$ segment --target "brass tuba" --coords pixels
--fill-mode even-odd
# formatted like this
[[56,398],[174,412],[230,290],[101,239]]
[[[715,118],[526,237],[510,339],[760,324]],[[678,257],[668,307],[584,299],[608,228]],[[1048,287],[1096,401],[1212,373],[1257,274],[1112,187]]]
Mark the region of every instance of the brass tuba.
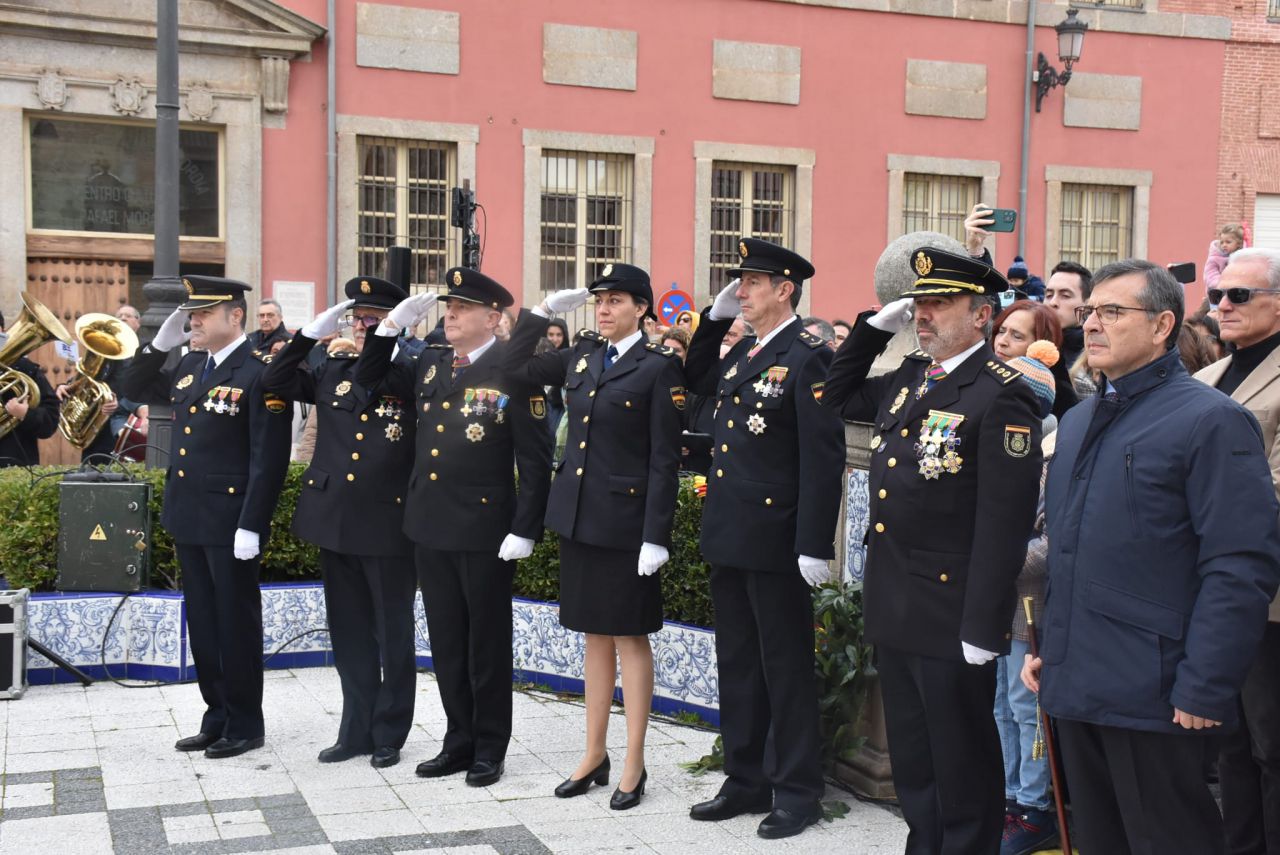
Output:
[[102,372],[108,360],[122,360],[131,357],[138,349],[138,340],[133,330],[115,317],[102,313],[89,313],[81,316],[75,324],[75,337],[85,352],[76,365],[76,375],[68,385],[60,410],[59,431],[74,447],[83,448],[96,437],[109,418],[103,406],[115,397],[110,387],[97,379]]
[[[17,360],[54,338],[70,345],[71,337],[63,325],[50,310],[29,294],[23,293],[21,297],[24,307],[18,318],[9,329],[8,339],[0,349],[0,402],[16,398],[24,398],[30,408],[38,407],[40,400],[38,385],[24,373],[11,367]],[[0,437],[6,436],[20,423],[0,406]]]

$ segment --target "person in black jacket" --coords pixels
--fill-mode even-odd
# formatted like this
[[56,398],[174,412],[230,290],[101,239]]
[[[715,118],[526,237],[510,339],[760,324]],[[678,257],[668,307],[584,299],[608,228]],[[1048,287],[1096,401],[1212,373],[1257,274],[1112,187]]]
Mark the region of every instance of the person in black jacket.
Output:
[[[627,761],[610,807],[623,810],[639,805],[645,786],[644,744],[653,689],[653,653],[647,635],[663,628],[662,596],[657,571],[668,558],[678,484],[680,416],[687,400],[681,363],[672,350],[646,341],[641,324],[653,303],[648,273],[637,267],[616,262],[606,266],[588,290],[597,295],[596,316],[600,332],[582,330],[572,349],[541,354],[527,364],[527,376],[539,384],[565,387],[568,423],[565,457],[553,483],[546,518],[547,527],[560,535],[560,621],[565,628],[585,633],[586,751],[573,775],[555,790],[558,797],[576,796],[608,780],[610,763],[606,748],[606,734],[617,669],[620,661],[628,735]],[[587,292],[580,289],[553,294],[532,313],[539,316],[572,309],[586,300]],[[532,317],[516,327],[511,341],[514,350],[528,352],[548,326]]]
[[[396,765],[412,724],[415,686],[414,589],[416,584],[410,543],[402,531],[408,478],[412,468],[416,420],[411,399],[389,393],[390,380],[367,387],[355,381],[356,358],[372,329],[408,294],[392,282],[372,277],[356,277],[345,284],[347,300],[317,315],[271,362],[263,377],[264,388],[287,399],[311,404],[317,423],[315,452],[304,475],[292,527],[295,536],[319,546],[329,632],[343,694],[343,711],[336,743],[318,754],[321,763],[338,762],[369,753],[374,768]],[[357,352],[335,352],[314,369],[307,362],[318,341],[336,331],[346,312]],[[412,386],[418,360],[402,352],[395,356],[387,374],[400,376],[399,386]]]
[[415,561],[423,594],[435,671],[448,724],[440,754],[416,767],[418,776],[437,777],[467,770],[466,783],[485,787],[500,779],[511,734],[513,666],[511,600],[515,560],[529,556],[541,532],[550,475],[551,437],[545,426],[545,397],[542,388],[517,377],[511,370],[533,351],[516,354],[494,337],[502,309],[514,303],[510,293],[497,282],[470,268],[454,268],[445,275],[452,287],[445,298],[444,329],[449,345],[428,344],[419,355],[416,375],[392,370],[391,353],[400,330],[418,325],[437,299],[432,292],[412,296],[395,307],[367,341],[357,362],[355,382],[410,401],[418,419],[416,448],[406,501],[404,531],[414,543]]
[[[181,570],[190,643],[206,708],[198,734],[177,741],[178,751],[204,751],[206,758],[232,757],[263,745],[263,663],[259,556],[288,466],[291,426],[291,405],[262,386],[263,361],[253,356],[244,332],[246,283],[216,277],[184,276],[189,298],[161,326],[152,342],[138,352],[123,385],[127,397],[138,402],[174,405],[173,435],[161,522],[173,538]],[[166,370],[167,353],[189,339],[193,350]],[[191,332],[182,331],[189,315]]]
[[0,468],[12,466],[39,466],[39,440],[48,438],[56,432],[58,425],[59,409],[57,396],[45,376],[44,369],[24,356],[14,361],[11,369],[27,376],[33,380],[40,395],[39,405],[31,407],[24,396],[8,396],[3,404],[5,412],[18,422],[13,429],[0,437]]
[[[745,813],[768,813],[756,832],[767,839],[797,835],[821,818],[820,799],[825,789],[820,761],[811,587],[829,579],[845,458],[842,424],[837,414],[822,405],[823,385],[833,352],[821,339],[803,330],[795,313],[803,282],[814,275],[812,264],[794,252],[762,240],[743,238],[739,243],[741,281],[722,290],[697,327],[685,365],[691,390],[715,398],[713,454],[701,531],[701,551],[711,566],[711,589],[717,617],[716,648],[721,684],[721,718],[727,779],[716,798],[691,807],[693,820],[720,821]],[[721,342],[740,313],[758,337],[743,337],[720,358]]]

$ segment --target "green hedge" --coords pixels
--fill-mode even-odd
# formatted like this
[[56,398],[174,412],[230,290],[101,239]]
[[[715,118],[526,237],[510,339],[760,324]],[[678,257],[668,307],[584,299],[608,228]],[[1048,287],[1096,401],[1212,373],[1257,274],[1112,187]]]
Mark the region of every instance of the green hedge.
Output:
[[[58,484],[64,469],[44,467],[34,470],[14,468],[0,470],[0,513],[6,513],[10,524],[0,527],[0,570],[12,586],[51,591],[57,572]],[[667,619],[705,626],[713,625],[707,568],[698,550],[701,507],[689,480],[682,480],[675,520],[671,561],[660,571]],[[262,553],[262,582],[319,580],[318,548],[295,537],[289,529],[305,465],[297,463],[291,465],[274,514],[271,535]],[[550,532],[537,545],[532,556],[520,562],[513,589],[516,596],[555,602],[559,593],[558,541]],[[180,575],[171,538],[159,523],[165,472],[138,466],[128,468],[133,476],[153,484],[151,507],[153,520],[152,587],[177,589]]]

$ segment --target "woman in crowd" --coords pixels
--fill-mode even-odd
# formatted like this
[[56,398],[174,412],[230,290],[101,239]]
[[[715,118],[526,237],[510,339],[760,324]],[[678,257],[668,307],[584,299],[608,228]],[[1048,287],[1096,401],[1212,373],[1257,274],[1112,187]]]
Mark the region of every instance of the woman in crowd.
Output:
[[[547,425],[555,437],[565,410],[565,405],[562,387],[556,386],[549,386],[545,388],[547,396]],[[558,318],[552,318],[546,330],[546,337],[554,351],[566,350],[572,347],[567,324],[565,320]]]
[[[1041,303],[1028,300],[1018,300],[998,314],[993,323],[993,331],[990,343],[999,358],[1007,362],[1017,357],[1024,356],[1033,341],[1044,340],[1052,343],[1056,351],[1062,347],[1063,335],[1060,323],[1055,312],[1049,307]],[[1058,419],[1079,401],[1067,366],[1059,364],[1055,358],[1052,373],[1056,383],[1053,414]]]

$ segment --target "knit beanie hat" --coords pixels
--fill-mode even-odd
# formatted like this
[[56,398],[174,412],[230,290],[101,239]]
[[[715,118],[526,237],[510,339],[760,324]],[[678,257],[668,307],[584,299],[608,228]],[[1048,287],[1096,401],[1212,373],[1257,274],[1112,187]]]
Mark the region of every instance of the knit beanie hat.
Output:
[[1051,341],[1037,340],[1030,345],[1025,355],[1008,360],[1007,364],[1021,373],[1022,377],[1032,388],[1040,402],[1042,418],[1052,411],[1055,395],[1055,379],[1049,369],[1059,361],[1059,353],[1057,348]]
[[1021,256],[1016,256],[1012,266],[1008,269],[1006,279],[1017,279],[1025,281],[1029,278],[1029,270],[1024,260]]

